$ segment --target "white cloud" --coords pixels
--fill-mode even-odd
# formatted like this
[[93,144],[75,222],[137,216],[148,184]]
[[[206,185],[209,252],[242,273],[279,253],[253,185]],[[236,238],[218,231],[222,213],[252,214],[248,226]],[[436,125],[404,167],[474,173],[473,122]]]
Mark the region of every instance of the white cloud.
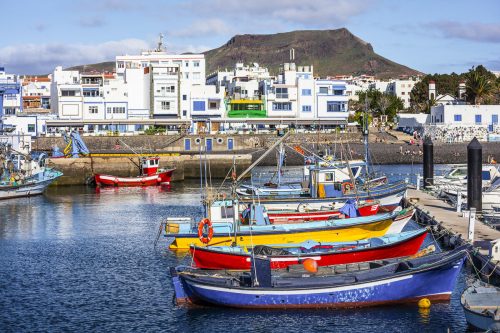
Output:
[[136,54],[142,50],[152,48],[151,44],[143,40],[137,39],[126,39],[115,41],[109,41],[97,44],[83,44],[77,43],[73,44],[59,43],[35,44],[24,44],[7,46],[0,48],[0,64],[5,65],[7,71],[12,73],[29,74],[46,74],[51,72],[58,65],[65,67],[83,64],[88,64],[106,61],[113,61],[116,55],[127,54]]
[[223,20],[217,19],[209,19],[201,22],[199,21],[195,22],[188,28],[172,32],[170,36],[177,37],[188,37],[186,38],[195,37],[199,37],[224,34],[228,33],[229,28]]
[[500,24],[476,23],[464,23],[452,21],[443,21],[441,22],[434,22],[427,25],[429,27],[437,29],[444,37],[461,39],[480,42],[500,43]]
[[239,1],[213,0],[207,0],[200,3],[197,1],[191,1],[186,4],[187,8],[193,11],[202,13],[206,15],[218,15],[230,17],[232,22],[237,23],[239,18],[244,17],[253,19],[256,25],[263,19],[283,20],[292,23],[297,23],[307,27],[313,27],[324,26],[329,27],[341,25],[348,21],[352,17],[360,14],[370,9],[375,0],[317,0],[313,1],[295,0],[277,0],[273,1],[265,0],[256,0],[243,2]]

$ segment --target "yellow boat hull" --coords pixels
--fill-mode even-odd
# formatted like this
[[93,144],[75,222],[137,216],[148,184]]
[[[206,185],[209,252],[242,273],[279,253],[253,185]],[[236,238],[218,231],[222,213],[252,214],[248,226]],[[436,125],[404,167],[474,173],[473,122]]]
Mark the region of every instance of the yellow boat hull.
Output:
[[268,245],[275,244],[300,243],[309,240],[313,240],[319,242],[334,242],[355,241],[385,235],[394,220],[391,218],[387,219],[363,224],[343,227],[333,226],[330,228],[308,229],[285,232],[269,232],[261,234],[255,233],[252,235],[238,235],[235,240],[234,237],[224,236],[214,236],[208,244],[202,243],[197,236],[176,236],[170,233],[167,237],[175,237],[174,241],[170,244],[169,248],[175,250],[184,250],[189,249],[190,245],[203,246],[230,246],[234,241],[240,246]]

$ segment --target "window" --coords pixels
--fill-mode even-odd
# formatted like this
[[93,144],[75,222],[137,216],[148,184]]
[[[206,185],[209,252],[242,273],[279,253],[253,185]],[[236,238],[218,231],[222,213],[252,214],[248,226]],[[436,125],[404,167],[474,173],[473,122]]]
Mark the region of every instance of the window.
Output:
[[493,115],[492,116],[492,123],[494,124],[498,124],[498,116],[499,115],[495,114]]
[[[125,107],[113,107],[112,110],[113,114],[124,114],[125,112]],[[109,107],[108,110],[110,109]],[[109,114],[109,111],[108,112]]]
[[187,111],[185,110],[183,110],[183,116],[187,116]]
[[405,95],[405,92],[401,92],[401,95]]
[[166,92],[174,93],[175,91],[175,86],[170,86],[166,87]]
[[98,112],[98,107],[96,106],[89,106],[89,113],[92,114],[97,114]]
[[333,181],[334,179],[333,175],[335,174],[332,173],[325,173],[325,181]]
[[302,112],[311,112],[311,106],[309,105],[303,105],[302,108]]
[[320,87],[319,89],[319,93],[322,94],[328,94],[328,87]]
[[200,67],[200,62],[198,61],[194,61],[193,64],[194,67]]
[[76,96],[76,91],[74,90],[61,90],[61,96]]
[[337,102],[329,101],[327,103],[327,112],[338,112],[345,111],[345,104],[341,102]]
[[184,73],[185,79],[189,79],[189,73],[185,72],[187,73]]
[[479,115],[475,115],[475,123],[477,124],[481,124],[482,122],[482,117],[479,113]]
[[291,103],[289,102],[285,102],[287,103],[273,103],[273,110],[276,111],[290,111],[291,109]]
[[28,124],[28,132],[35,132],[35,125],[33,124]]
[[288,98],[288,88],[276,88],[276,98]]
[[205,101],[194,101],[193,104],[193,111],[205,111],[206,109],[205,105]]
[[170,102],[168,101],[161,101],[161,109],[164,110],[170,110]]
[[333,89],[334,95],[338,96],[342,96],[343,94],[343,90],[341,89],[335,89],[334,91]]
[[185,67],[189,67],[189,61],[186,61],[185,63]]
[[461,122],[462,120],[462,115],[459,114],[455,114],[454,117],[454,121],[457,122]]
[[86,97],[98,97],[99,95],[99,91],[97,90],[83,90],[83,96]]
[[201,73],[197,72],[196,72],[194,73],[193,74],[193,79],[200,79],[201,77]]
[[302,95],[305,96],[311,96],[311,89],[302,89]]
[[107,107],[107,113],[111,113],[112,112],[112,108],[111,107]]
[[217,106],[217,102],[209,102],[209,108],[210,110],[214,110],[218,108]]
[[187,95],[182,95],[182,100],[186,101],[187,99]]

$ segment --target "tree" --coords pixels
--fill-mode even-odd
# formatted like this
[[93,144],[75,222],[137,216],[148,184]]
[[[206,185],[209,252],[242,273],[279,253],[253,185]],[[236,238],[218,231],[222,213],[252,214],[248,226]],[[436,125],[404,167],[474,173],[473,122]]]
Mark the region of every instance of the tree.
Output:
[[481,65],[477,67],[473,67],[466,75],[466,87],[467,101],[468,101],[477,105],[483,102],[490,102],[495,92],[495,81],[496,77],[494,75]]
[[354,120],[361,124],[360,119],[365,109],[365,101],[368,100],[368,106],[369,112],[373,114],[374,117],[378,117],[381,115],[387,115],[390,120],[394,119],[396,113],[404,108],[404,104],[401,99],[396,96],[380,92],[378,89],[371,89],[358,92],[358,101],[350,101],[349,109],[355,112]]

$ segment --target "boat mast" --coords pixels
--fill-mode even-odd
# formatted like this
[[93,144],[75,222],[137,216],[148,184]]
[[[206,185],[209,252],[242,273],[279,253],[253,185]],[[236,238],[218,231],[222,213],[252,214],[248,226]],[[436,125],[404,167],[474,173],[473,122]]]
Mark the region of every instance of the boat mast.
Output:
[[369,120],[368,113],[368,106],[369,100],[366,96],[365,99],[365,109],[363,115],[363,138],[365,153],[366,174],[369,178],[369,168],[370,164],[369,157],[369,143],[368,139],[369,135],[369,129],[368,124]]

